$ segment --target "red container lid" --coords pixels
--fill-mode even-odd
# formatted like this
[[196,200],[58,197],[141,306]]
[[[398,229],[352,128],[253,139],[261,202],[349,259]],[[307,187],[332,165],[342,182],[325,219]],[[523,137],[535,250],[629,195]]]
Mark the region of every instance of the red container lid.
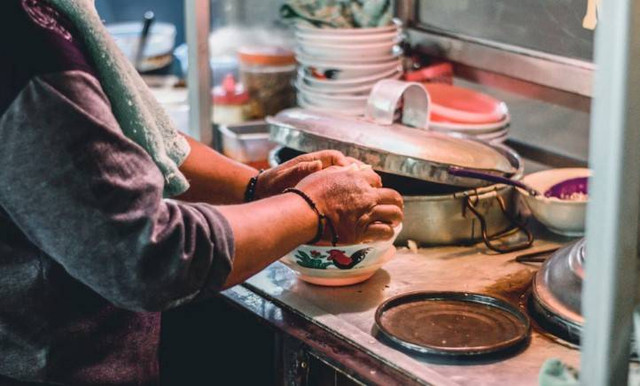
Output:
[[214,88],[212,97],[215,105],[240,105],[248,103],[249,99],[249,95],[248,93],[241,84],[237,83],[232,74],[227,74],[224,79],[221,85]]
[[406,81],[417,82],[435,82],[451,84],[453,80],[453,67],[451,63],[447,62],[442,62],[427,66],[415,71],[410,71],[405,73],[404,78]]
[[276,66],[296,65],[296,60],[293,51],[279,46],[246,46],[238,49],[238,58],[243,63],[251,65]]
[[465,124],[484,124],[497,123],[503,121],[508,114],[508,110],[505,103],[490,96],[473,90],[440,83],[428,83],[424,85],[430,94],[431,102],[431,121],[436,122],[441,122]]

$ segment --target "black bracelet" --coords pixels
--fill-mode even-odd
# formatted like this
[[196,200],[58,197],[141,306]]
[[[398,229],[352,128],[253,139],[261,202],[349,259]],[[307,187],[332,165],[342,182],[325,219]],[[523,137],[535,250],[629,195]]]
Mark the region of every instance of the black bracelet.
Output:
[[325,222],[332,235],[332,245],[336,246],[339,240],[338,236],[335,230],[333,223],[329,217],[320,212],[315,203],[307,194],[300,190],[295,188],[288,188],[283,191],[283,193],[294,193],[298,195],[304,199],[311,208],[318,216],[318,227],[316,235],[313,240],[312,240],[306,244],[315,244],[321,240],[324,234]]
[[260,169],[262,170],[259,170],[258,174],[250,179],[245,191],[245,195],[244,196],[245,202],[251,202],[255,200],[255,194],[259,176],[264,172],[264,169]]

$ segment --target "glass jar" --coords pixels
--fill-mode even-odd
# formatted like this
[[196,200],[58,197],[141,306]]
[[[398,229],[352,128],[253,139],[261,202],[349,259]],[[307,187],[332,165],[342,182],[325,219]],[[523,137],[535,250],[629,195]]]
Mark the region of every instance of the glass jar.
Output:
[[293,51],[281,47],[266,46],[262,47],[243,47],[238,50],[239,66],[241,80],[250,95],[251,99],[255,101],[261,112],[260,117],[263,118],[267,116],[274,115],[285,109],[296,106],[296,94],[294,86],[294,82],[296,75],[296,61]]

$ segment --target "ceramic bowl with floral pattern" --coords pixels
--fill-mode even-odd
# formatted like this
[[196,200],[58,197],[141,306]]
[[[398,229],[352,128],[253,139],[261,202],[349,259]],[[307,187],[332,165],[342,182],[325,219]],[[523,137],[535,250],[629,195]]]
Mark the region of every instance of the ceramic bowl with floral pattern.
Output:
[[281,261],[297,273],[300,279],[315,284],[333,286],[354,284],[368,279],[385,263],[391,259],[395,254],[393,243],[402,229],[400,224],[395,230],[394,236],[388,240],[379,242],[350,245],[327,246],[311,245],[302,245],[283,257]]

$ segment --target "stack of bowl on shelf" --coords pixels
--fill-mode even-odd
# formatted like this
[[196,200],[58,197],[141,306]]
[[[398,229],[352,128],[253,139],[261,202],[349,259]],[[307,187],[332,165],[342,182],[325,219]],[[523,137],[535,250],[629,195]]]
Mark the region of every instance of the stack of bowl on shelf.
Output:
[[402,38],[401,23],[395,22],[390,26],[371,28],[319,28],[307,25],[298,24],[295,29],[296,47],[296,58],[299,64],[296,86],[298,90],[298,103],[300,107],[332,113],[355,116],[363,115],[369,94],[376,82],[385,79],[398,79],[402,76],[401,51],[399,44]]
[[502,143],[508,138],[510,119],[508,109],[505,103],[490,96],[473,90],[441,83],[429,83],[424,85],[429,93],[431,100],[430,130],[451,134],[469,136],[473,138],[493,143]]

